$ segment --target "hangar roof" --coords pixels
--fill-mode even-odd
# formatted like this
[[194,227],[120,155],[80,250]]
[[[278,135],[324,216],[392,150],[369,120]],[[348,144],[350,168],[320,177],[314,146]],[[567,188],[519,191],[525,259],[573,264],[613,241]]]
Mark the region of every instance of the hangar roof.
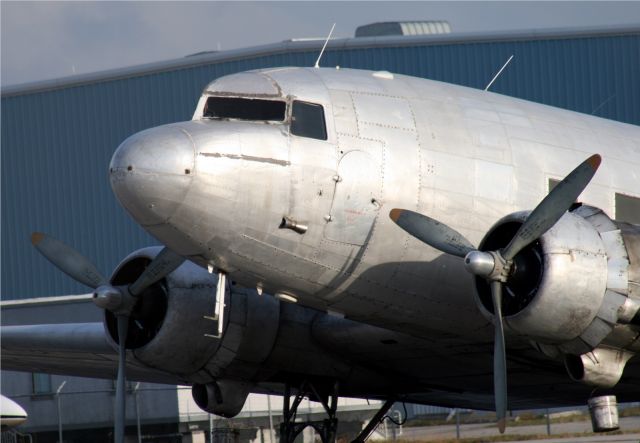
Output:
[[[276,54],[310,50],[315,48],[319,50],[324,42],[320,39],[292,39],[276,43],[224,51],[204,52],[180,58],[151,63],[60,78],[3,87],[1,93],[2,97],[27,94],[112,80],[128,78],[155,73],[195,67],[210,64]],[[550,39],[632,34],[640,33],[640,23],[636,26],[618,26],[532,30],[487,33],[483,32],[422,35],[363,37],[340,39],[332,39],[327,46],[327,50],[358,49],[376,47],[398,47],[451,44],[477,42],[539,40]]]

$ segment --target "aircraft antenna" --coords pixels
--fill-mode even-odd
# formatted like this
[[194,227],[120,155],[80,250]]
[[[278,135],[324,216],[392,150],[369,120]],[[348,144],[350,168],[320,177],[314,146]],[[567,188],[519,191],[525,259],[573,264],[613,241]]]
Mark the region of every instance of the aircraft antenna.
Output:
[[617,95],[614,93],[601,103],[599,103],[601,104],[592,110],[591,115],[596,115],[597,110],[598,111],[611,100]]
[[500,75],[507,66],[511,61],[513,59],[514,55],[511,55],[507,61],[506,61],[502,67],[488,84],[484,89],[486,92],[494,82]]
[[327,45],[329,40],[330,40],[332,33],[335,27],[336,23],[334,23],[327,38],[328,39],[326,39],[314,66],[316,68],[320,68],[319,63]]

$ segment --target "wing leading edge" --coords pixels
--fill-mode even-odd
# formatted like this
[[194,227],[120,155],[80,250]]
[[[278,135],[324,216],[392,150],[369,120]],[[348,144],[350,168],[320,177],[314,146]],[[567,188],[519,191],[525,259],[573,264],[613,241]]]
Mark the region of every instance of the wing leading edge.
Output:
[[[117,373],[118,357],[117,351],[110,345],[104,331],[104,324],[95,323],[50,324],[15,326],[4,326],[0,328],[2,356],[2,370],[38,372],[86,377],[114,379]],[[127,361],[127,376],[132,380],[159,383],[178,384],[184,381],[178,377],[140,364],[130,357]]]

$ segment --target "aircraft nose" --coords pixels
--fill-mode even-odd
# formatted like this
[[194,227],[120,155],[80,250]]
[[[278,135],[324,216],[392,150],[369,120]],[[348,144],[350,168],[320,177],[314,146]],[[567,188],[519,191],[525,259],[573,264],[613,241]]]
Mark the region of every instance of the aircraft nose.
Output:
[[119,201],[140,225],[150,225],[162,223],[169,219],[183,200],[192,179],[194,164],[195,148],[189,133],[184,129],[174,125],[170,125],[140,132],[128,138],[118,147],[111,160],[109,172],[112,189]]

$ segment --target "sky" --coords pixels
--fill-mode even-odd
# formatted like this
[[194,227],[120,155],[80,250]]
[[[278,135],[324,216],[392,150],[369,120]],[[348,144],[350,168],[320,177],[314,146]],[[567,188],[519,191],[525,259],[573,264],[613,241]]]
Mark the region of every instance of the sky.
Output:
[[357,26],[382,21],[407,20],[448,20],[454,32],[491,32],[495,31],[623,25],[640,25],[640,1],[614,2],[588,2],[512,1],[494,2],[472,1],[426,2],[417,1],[407,2],[362,1],[346,2],[325,1],[273,2],[154,2],[150,1],[136,2],[14,2],[2,0],[0,4],[0,85],[5,86],[130,66],[181,57],[202,51],[231,49],[272,43],[293,38],[325,37],[335,21],[334,38],[353,37]]

